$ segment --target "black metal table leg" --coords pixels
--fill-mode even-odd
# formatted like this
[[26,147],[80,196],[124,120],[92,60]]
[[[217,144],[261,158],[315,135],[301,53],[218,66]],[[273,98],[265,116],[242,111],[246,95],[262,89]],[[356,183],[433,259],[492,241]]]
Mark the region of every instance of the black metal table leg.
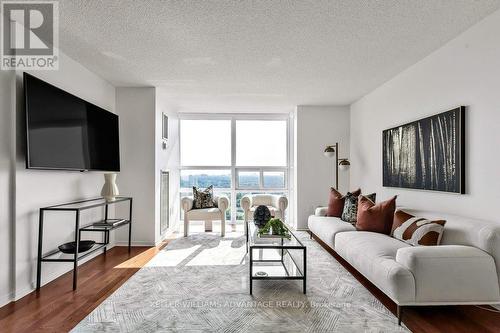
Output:
[[303,293],[306,294],[306,273],[307,269],[306,252],[306,248],[304,248],[304,257],[303,264],[304,262],[303,273]]
[[[283,260],[284,254],[284,250],[285,249],[281,248],[281,260],[282,264],[284,262]],[[284,242],[283,238],[281,238],[281,246],[283,246]]]
[[[109,244],[109,230],[106,230],[103,234],[103,239],[104,237],[103,243],[105,244]],[[104,254],[106,254],[107,250],[107,246],[104,246],[103,251]]]
[[37,268],[37,279],[36,290],[39,290],[41,285],[41,276],[42,250],[43,230],[43,224],[44,210],[40,208],[39,215],[39,230],[38,247]]
[[128,245],[128,251],[130,254],[131,248],[131,239],[132,221],[132,199],[131,197],[129,204],[129,220]]
[[73,279],[73,290],[76,290],[77,286],[78,263],[79,242],[80,234],[79,226],[80,218],[80,211],[76,211],[75,232],[75,251],[74,258]]
[[252,295],[252,291],[253,275],[253,252],[251,247],[249,250],[249,266],[250,264],[249,271],[249,289],[250,295]]

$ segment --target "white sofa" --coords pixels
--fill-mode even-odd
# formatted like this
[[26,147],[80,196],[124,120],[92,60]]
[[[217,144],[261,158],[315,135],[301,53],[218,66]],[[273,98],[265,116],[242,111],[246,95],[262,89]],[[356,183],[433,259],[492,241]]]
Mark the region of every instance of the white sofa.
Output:
[[446,214],[402,208],[401,209],[413,215],[433,219],[446,219],[446,224],[440,246],[412,246],[389,236],[372,232],[356,231],[354,226],[335,217],[326,217],[326,208],[319,208],[308,220],[309,231],[339,255],[396,303],[398,307],[398,321],[401,321],[401,306],[434,305],[482,304],[500,304],[500,224],[486,221],[467,218]]
[[193,209],[193,197],[183,197],[181,200],[181,206],[184,212],[184,237],[187,237],[189,232],[189,222],[192,220],[198,220],[205,221],[205,231],[212,231],[212,220],[221,220],[221,236],[224,237],[225,235],[225,214],[229,206],[229,201],[227,197],[223,196],[218,197],[214,195],[214,202],[217,203],[216,207],[210,208],[197,209]]

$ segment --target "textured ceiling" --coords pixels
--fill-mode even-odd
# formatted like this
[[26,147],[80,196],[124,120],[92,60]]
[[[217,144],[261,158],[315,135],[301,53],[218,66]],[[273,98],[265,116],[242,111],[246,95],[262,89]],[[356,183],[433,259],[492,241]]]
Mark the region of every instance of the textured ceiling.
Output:
[[237,1],[117,1],[109,0],[95,1],[59,1],[60,15],[60,44],[63,51],[116,86],[157,86],[170,105],[182,111],[274,111],[291,108],[296,105],[349,104],[432,52],[460,33],[500,7],[500,0],[423,0]]

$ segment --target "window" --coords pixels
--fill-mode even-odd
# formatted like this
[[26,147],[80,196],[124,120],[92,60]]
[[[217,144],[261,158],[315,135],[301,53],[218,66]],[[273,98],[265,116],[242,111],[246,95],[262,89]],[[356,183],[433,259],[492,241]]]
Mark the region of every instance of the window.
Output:
[[181,165],[186,166],[231,166],[231,120],[182,120],[180,123],[180,141]]
[[236,166],[287,166],[287,122],[284,120],[277,121],[247,120],[236,120]]
[[263,187],[266,188],[274,189],[285,188],[285,172],[283,171],[271,172],[265,172],[267,171],[263,172]]
[[220,188],[223,189],[231,189],[231,170],[181,170],[180,177],[180,188],[191,188],[194,186],[202,188],[205,188],[211,185],[216,189]]
[[192,195],[192,186],[203,188],[213,185],[215,195],[227,195],[231,202],[231,208],[227,213],[227,221],[238,222],[243,221],[243,212],[240,206],[240,199],[246,194],[268,193],[289,195],[288,184],[289,167],[288,162],[288,115],[227,115],[215,114],[202,116],[185,114],[185,118],[180,120],[180,149],[181,163],[180,178],[181,196]]
[[244,188],[248,189],[253,188],[260,188],[260,175],[258,171],[238,171],[238,188]]

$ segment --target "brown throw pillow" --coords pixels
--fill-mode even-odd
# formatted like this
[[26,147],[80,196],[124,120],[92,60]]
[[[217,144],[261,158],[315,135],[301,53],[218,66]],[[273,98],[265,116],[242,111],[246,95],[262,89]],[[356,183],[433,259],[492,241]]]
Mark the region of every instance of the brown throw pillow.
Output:
[[356,229],[360,231],[370,231],[390,235],[394,214],[396,207],[396,196],[386,201],[376,204],[372,201],[364,196],[360,195],[358,199],[358,209],[357,214]]
[[392,237],[412,245],[422,245],[431,246],[440,244],[446,221],[442,220],[431,221],[424,218],[414,216],[403,211],[400,210],[395,213],[392,228]]
[[[327,216],[332,217],[341,217],[344,207],[345,196],[344,196],[334,188],[330,187],[330,192],[327,212]],[[361,193],[361,189],[358,189],[350,193],[353,194],[351,195],[358,197]]]

